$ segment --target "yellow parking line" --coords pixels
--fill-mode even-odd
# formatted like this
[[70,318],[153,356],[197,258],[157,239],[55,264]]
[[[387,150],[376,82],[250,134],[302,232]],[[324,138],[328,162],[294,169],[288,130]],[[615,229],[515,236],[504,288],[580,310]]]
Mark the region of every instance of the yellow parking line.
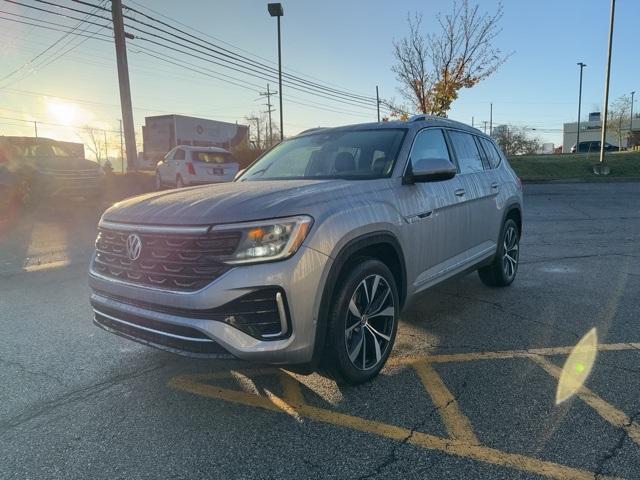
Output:
[[280,379],[283,389],[284,394],[283,395],[285,400],[291,405],[295,407],[299,407],[305,403],[302,392],[300,387],[300,383],[290,374],[281,370],[280,375]]
[[[623,412],[604,400],[585,386],[582,386],[576,394],[579,398],[592,408],[606,421],[616,427],[621,428],[627,431],[629,438],[640,446],[640,425],[634,422]],[[553,377],[559,380],[562,370],[544,358],[538,355],[529,355],[531,359]]]
[[467,417],[462,413],[457,402],[433,367],[433,366],[426,362],[420,362],[412,365],[419,377],[425,389],[431,397],[435,407],[436,407],[450,437],[454,439],[463,441],[474,445],[480,443],[473,432],[472,427]]
[[273,411],[280,411],[280,408],[275,405],[267,399],[258,395],[250,394],[240,391],[222,388],[211,384],[207,384],[198,382],[203,377],[200,375],[180,375],[170,379],[168,383],[170,387],[175,388],[192,393],[212,398],[216,398],[253,407],[261,408]]
[[[499,466],[512,468],[562,480],[593,480],[595,473],[582,469],[570,467],[524,455],[505,452],[484,446],[471,444],[467,440],[447,439],[397,426],[353,416],[305,404],[297,381],[290,374],[282,374],[281,379],[285,392],[284,399],[268,391],[268,398],[240,391],[236,391],[198,382],[213,377],[203,374],[195,375],[181,375],[170,379],[168,386],[196,394],[249,406],[291,415],[299,421],[305,418],[380,436],[430,450],[434,450],[464,458],[468,458]],[[601,477],[606,480],[614,477]]]
[[[452,354],[441,354],[398,357],[393,357],[388,360],[387,365],[391,366],[408,365],[426,360],[433,363],[465,362],[469,361],[488,360],[518,358],[527,357],[532,354],[547,356],[554,355],[568,355],[573,350],[574,346],[565,346],[561,347],[538,348],[523,350],[514,350],[475,352]],[[640,349],[640,343],[618,343],[614,344],[602,344],[598,345],[598,350],[603,351],[619,351]]]
[[593,480],[596,475],[592,472],[518,454],[505,452],[491,448],[477,445],[471,445],[464,441],[443,438],[420,432],[412,431],[408,429],[375,421],[352,416],[304,404],[299,410],[302,415],[311,419],[363,432],[382,436],[397,441],[405,442],[425,449],[434,450],[464,458],[468,458],[499,466],[512,468],[562,480]]

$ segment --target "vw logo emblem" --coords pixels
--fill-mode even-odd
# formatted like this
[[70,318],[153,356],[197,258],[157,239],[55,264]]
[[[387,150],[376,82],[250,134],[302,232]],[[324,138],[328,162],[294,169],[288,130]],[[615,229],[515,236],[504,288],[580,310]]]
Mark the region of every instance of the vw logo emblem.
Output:
[[142,242],[140,238],[137,234],[131,234],[127,237],[126,244],[126,250],[127,256],[131,261],[135,261],[140,257],[142,248]]

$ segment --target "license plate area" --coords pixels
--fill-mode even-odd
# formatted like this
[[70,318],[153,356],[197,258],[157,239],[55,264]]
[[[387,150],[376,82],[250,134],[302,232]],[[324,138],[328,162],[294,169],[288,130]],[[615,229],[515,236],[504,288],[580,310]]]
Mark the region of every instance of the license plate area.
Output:
[[220,175],[220,176],[224,175],[224,169],[221,167],[212,167],[214,168],[209,168],[209,173],[213,175]]

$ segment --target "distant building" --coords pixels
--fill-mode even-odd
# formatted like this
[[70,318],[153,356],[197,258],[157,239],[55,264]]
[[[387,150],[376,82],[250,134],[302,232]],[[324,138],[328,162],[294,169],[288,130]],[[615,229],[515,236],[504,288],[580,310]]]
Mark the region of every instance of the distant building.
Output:
[[[580,121],[580,141],[599,141],[601,137],[602,124],[600,116],[600,112],[594,112],[589,114],[589,121]],[[562,153],[570,153],[572,146],[576,144],[577,138],[577,122],[563,124],[563,142]],[[623,125],[621,146],[617,135],[608,129],[606,139],[609,144],[626,148],[629,136],[629,118]],[[634,114],[633,124],[632,129],[634,138],[638,137],[640,130],[640,117]]]
[[249,130],[247,126],[238,124],[180,115],[145,116],[145,124],[142,128],[143,134],[143,152],[144,166],[153,166],[170,150],[178,145],[187,145],[205,147],[218,147],[229,149],[248,145],[248,138]]

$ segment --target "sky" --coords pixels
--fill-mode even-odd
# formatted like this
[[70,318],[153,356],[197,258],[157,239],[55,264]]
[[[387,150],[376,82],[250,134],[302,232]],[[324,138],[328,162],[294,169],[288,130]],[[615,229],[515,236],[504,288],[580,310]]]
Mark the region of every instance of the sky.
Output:
[[[462,90],[448,117],[482,128],[493,102],[493,125],[505,123],[533,128],[542,141],[562,144],[562,123],[576,120],[578,89],[578,61],[585,62],[582,113],[602,109],[610,4],[609,0],[539,0],[535,1],[505,0],[500,34],[494,44],[511,57],[496,73],[471,89]],[[51,49],[44,51],[79,22],[0,0],[0,135],[32,135],[34,130],[33,120],[38,121],[38,135],[77,142],[85,125],[116,131],[121,117],[114,45],[108,38],[67,37]],[[393,72],[393,40],[407,35],[407,13],[422,12],[425,33],[437,31],[436,13],[451,11],[451,0],[393,1],[284,0],[282,23],[282,48],[283,70],[340,89],[375,98],[376,84],[383,98],[401,99]],[[127,40],[133,106],[138,136],[146,115],[176,113],[247,124],[246,117],[260,114],[266,107],[258,92],[266,89],[266,80],[253,78],[197,59],[182,57],[184,61],[209,69],[209,75],[235,77],[237,86],[167,62],[169,56],[181,57],[140,39]],[[264,1],[212,1],[124,0],[124,4],[171,23],[178,22],[209,35],[203,38],[262,63],[277,65],[276,19],[270,17]],[[376,121],[375,107],[358,107],[284,88],[284,113],[285,135],[293,135],[307,128]],[[635,90],[640,93],[640,64],[637,59],[637,20],[640,16],[640,0],[617,0],[609,101]],[[8,18],[31,21],[5,12],[65,25],[63,33],[12,22]],[[481,11],[494,12],[498,3],[494,0],[478,0]],[[110,34],[109,30],[84,25],[75,32]],[[87,11],[92,9],[68,0],[57,0],[61,4]],[[156,59],[139,48],[151,48],[163,53]],[[19,2],[48,9],[54,8],[31,0]],[[56,11],[79,17],[84,15],[64,10]],[[269,82],[274,91],[277,82]]]

